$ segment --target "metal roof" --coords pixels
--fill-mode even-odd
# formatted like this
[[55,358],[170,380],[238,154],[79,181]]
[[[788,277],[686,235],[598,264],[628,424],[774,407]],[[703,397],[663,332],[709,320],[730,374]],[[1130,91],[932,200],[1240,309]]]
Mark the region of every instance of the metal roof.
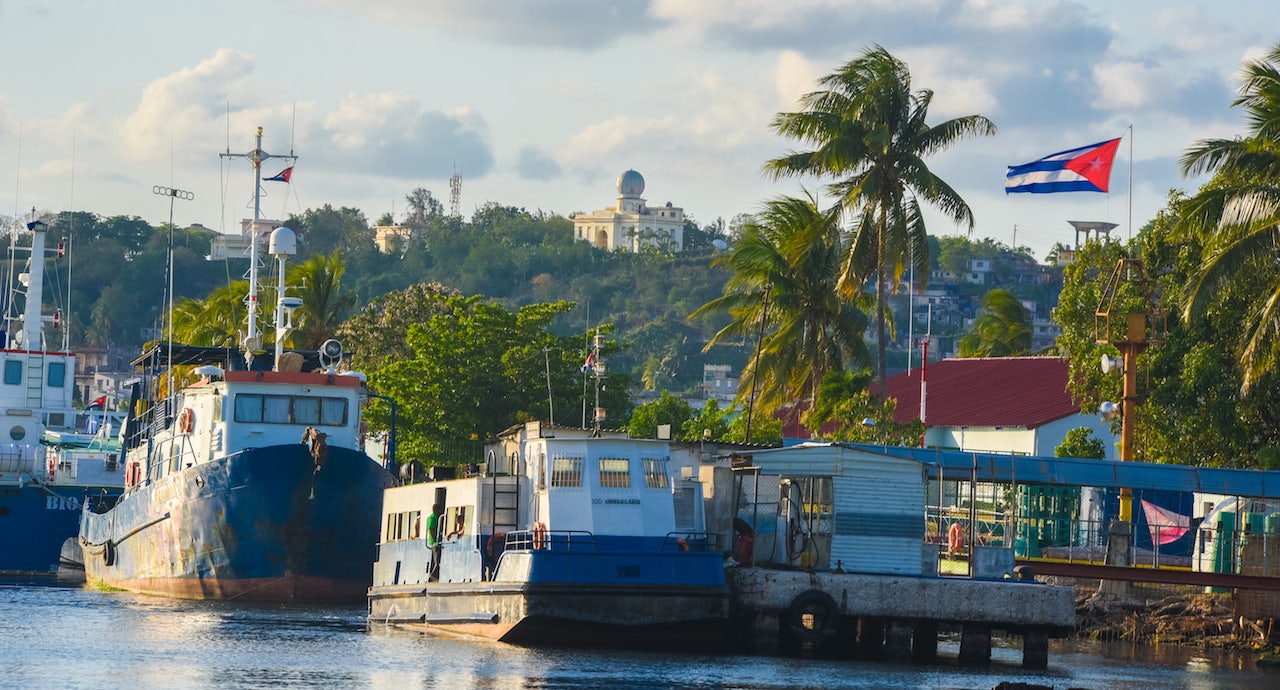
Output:
[[1069,363],[1062,357],[950,358],[928,363],[927,369],[917,369],[889,377],[886,386],[888,397],[897,399],[895,419],[902,422],[920,418],[921,376],[927,380],[926,426],[1012,427],[1035,428],[1080,412],[1080,407],[1073,402],[1067,388]]
[[976,472],[978,481],[1013,483],[1025,483],[1196,492],[1265,499],[1280,499],[1280,471],[1218,468],[1152,463],[1017,455],[863,444],[844,444],[859,449],[917,461],[939,467],[945,479],[967,480]]

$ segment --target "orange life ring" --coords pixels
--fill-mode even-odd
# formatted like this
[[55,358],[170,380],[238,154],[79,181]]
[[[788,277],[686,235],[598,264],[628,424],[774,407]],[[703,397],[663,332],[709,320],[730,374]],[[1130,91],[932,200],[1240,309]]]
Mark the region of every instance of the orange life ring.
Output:
[[547,548],[548,540],[547,527],[543,522],[539,521],[534,523],[532,532],[533,548],[539,550]]
[[190,408],[184,408],[179,414],[177,420],[177,426],[180,432],[185,433],[189,433],[192,431],[194,424],[194,414]]
[[687,552],[691,549],[688,543],[683,537],[677,537],[675,539],[678,550],[682,552]]
[[950,552],[957,552],[962,549],[964,541],[964,531],[960,521],[952,522],[948,530],[948,547]]

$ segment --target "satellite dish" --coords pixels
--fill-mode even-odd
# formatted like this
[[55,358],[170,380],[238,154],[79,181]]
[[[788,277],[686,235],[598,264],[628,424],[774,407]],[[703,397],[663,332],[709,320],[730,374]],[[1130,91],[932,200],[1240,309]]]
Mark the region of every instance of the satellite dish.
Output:
[[723,250],[727,248],[727,244],[724,240],[716,239],[712,243],[715,248],[719,250]]

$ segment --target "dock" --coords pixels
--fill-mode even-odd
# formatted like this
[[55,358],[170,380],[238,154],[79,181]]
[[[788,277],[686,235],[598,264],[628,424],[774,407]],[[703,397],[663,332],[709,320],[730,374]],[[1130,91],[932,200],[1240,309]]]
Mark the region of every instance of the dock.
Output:
[[961,631],[960,664],[984,665],[990,661],[992,632],[1022,637],[1023,667],[1037,669],[1048,666],[1048,638],[1069,636],[1075,626],[1075,595],[1074,588],[1049,586],[1030,580],[988,580],[963,578],[794,571],[759,568],[729,569],[727,579],[732,595],[732,615],[742,644],[753,653],[778,654],[812,653],[821,656],[902,659],[928,663],[936,659],[940,631]]

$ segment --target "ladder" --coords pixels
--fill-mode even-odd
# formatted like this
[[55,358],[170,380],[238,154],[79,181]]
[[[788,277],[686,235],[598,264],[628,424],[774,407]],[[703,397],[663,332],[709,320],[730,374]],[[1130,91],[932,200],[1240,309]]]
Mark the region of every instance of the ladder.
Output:
[[28,408],[37,409],[42,407],[44,403],[44,354],[29,352],[26,359],[26,399]]

